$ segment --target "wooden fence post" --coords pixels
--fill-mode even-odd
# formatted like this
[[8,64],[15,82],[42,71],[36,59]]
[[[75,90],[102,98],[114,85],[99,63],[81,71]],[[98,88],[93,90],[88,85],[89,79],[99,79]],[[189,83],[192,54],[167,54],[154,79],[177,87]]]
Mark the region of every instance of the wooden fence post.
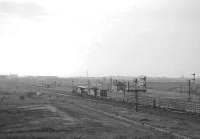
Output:
[[138,92],[139,91],[135,90],[135,110],[137,113],[138,109]]

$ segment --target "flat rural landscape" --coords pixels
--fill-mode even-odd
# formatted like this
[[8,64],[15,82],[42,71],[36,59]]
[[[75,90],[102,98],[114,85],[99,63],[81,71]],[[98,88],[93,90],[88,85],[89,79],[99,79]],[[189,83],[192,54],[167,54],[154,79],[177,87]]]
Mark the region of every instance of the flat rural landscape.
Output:
[[0,118],[0,139],[200,139],[200,46],[200,0],[74,0],[0,0]]
[[[19,77],[12,79],[2,78],[0,81],[0,98],[1,102],[0,109],[0,138],[4,139],[41,139],[45,138],[60,139],[64,138],[68,139],[91,139],[95,138],[104,139],[164,139],[168,139],[172,138],[176,139],[187,139],[192,138],[196,139],[200,138],[200,123],[199,114],[197,113],[184,112],[156,107],[154,108],[149,105],[138,105],[138,109],[136,112],[134,103],[128,103],[109,98],[95,97],[88,95],[81,96],[80,94],[72,92],[72,84],[70,83],[73,79],[63,79],[55,78],[42,81],[50,84],[48,87],[42,86],[40,81],[36,82],[37,76],[33,79]],[[56,80],[57,85],[54,84]]]

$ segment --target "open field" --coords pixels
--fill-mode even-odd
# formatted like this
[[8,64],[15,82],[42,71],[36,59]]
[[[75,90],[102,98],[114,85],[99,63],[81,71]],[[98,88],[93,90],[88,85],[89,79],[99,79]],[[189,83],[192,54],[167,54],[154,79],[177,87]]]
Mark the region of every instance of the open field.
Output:
[[[146,139],[153,138],[169,138],[160,134],[152,132],[146,129],[127,122],[122,120],[116,119],[114,118],[94,110],[93,104],[88,104],[88,101],[81,100],[80,98],[64,97],[60,96],[50,93],[46,93],[41,96],[28,96],[24,93],[14,94],[8,94],[4,93],[0,96],[6,98],[1,102],[0,111],[0,139],[6,138],[10,139],[11,138],[34,138],[32,139],[39,138],[91,138],[117,138],[142,138]],[[23,98],[20,96],[24,96]]]
[[[148,88],[148,93],[152,96],[167,98],[174,98],[186,100],[188,99],[188,93],[189,91],[188,82],[184,81],[186,82],[181,81],[183,82],[148,82],[147,86]],[[192,83],[191,88],[191,101],[199,101],[200,99],[200,85],[197,81],[197,83]]]
[[[134,109],[134,105],[119,103],[108,100],[97,100],[88,98],[84,98],[71,94],[70,81],[64,83],[60,86],[48,89],[43,87],[32,86],[35,82],[30,80],[25,82],[22,80],[1,80],[0,89],[0,138],[3,139],[42,139],[46,138],[59,139],[67,138],[72,139],[118,139],[165,139],[176,138],[172,135],[177,135],[185,137],[196,138],[196,139],[200,138],[200,132],[199,134],[200,126],[199,115],[193,115],[185,113],[179,113],[167,111],[160,109],[154,109],[150,107],[140,106],[138,113]],[[62,90],[64,91],[57,91]]]

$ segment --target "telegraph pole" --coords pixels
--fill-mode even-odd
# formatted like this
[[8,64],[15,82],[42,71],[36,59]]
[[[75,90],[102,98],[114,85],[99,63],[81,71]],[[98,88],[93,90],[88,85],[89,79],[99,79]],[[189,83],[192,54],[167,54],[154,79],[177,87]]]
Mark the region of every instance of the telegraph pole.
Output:
[[188,83],[189,87],[189,91],[188,93],[189,95],[189,99],[188,97],[189,101],[191,97],[191,80],[189,80],[189,85]]
[[90,94],[90,85],[89,84],[91,83],[89,83],[88,70],[87,71],[87,78],[88,90],[88,94]]
[[137,113],[138,109],[138,90],[137,86],[138,84],[138,80],[136,78],[135,83],[135,110]]
[[74,80],[72,78],[72,90],[73,94],[75,91],[74,84]]
[[193,78],[189,80],[188,84],[189,88],[188,94],[189,96],[188,100],[192,99],[191,98],[191,90],[192,92],[191,86],[192,88],[191,84],[193,82],[191,82],[192,80],[195,84],[196,76],[196,74],[195,73],[191,74],[193,75]]
[[113,84],[113,81],[111,76],[110,83],[111,81],[110,87],[110,91],[112,94],[112,90],[113,86],[112,88]]
[[195,76],[196,78],[196,74],[195,73],[191,74],[193,75],[193,79],[191,80],[195,81],[196,80]]
[[144,76],[144,87],[146,90],[147,86],[147,78],[148,77]]
[[125,98],[126,88],[126,81],[124,84],[122,81],[123,85],[123,93],[124,97],[123,102],[125,102]]
[[128,86],[127,84],[128,88],[128,92],[130,89],[130,85],[128,80]]

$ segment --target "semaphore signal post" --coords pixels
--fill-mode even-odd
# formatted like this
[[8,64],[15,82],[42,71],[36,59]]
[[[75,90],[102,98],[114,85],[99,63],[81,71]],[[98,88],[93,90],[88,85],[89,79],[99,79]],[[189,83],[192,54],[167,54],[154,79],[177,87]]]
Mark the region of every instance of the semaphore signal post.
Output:
[[134,93],[135,97],[135,110],[138,111],[138,103],[139,105],[138,100],[138,93],[141,92],[146,92],[147,90],[147,86],[146,79],[147,79],[145,75],[143,78],[139,78],[138,80],[137,77],[134,81],[134,86],[132,87],[130,87],[130,83],[128,81],[128,88],[127,92],[130,92]]

